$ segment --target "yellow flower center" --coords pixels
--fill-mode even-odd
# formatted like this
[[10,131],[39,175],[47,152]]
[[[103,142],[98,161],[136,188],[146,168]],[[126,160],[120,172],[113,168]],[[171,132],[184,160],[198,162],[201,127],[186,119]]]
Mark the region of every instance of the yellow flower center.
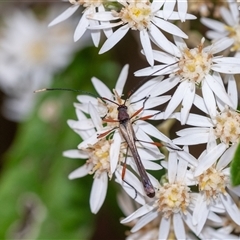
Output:
[[225,28],[228,32],[228,37],[232,38],[234,41],[234,43],[230,50],[233,51],[239,51],[240,49],[240,25],[238,25],[231,27],[233,26],[227,26],[226,24]]
[[158,211],[161,211],[164,215],[164,217],[169,218],[172,213],[176,213],[180,211],[185,214],[188,206],[190,202],[190,193],[189,195],[190,188],[180,183],[176,183],[172,184],[168,183],[164,183],[163,185],[156,194],[156,196],[158,199],[157,203],[158,207]]
[[236,143],[240,142],[239,141],[240,133],[240,116],[238,112],[230,110],[228,108],[226,109],[216,117],[216,120],[217,122],[214,130],[215,132],[216,137],[220,139],[223,142],[227,144]]
[[130,1],[127,5],[123,7],[120,13],[114,12],[113,13],[114,15],[119,17],[120,19],[121,17],[123,24],[128,23],[129,27],[134,30],[140,30],[147,29],[150,27],[150,23],[152,18],[152,13],[150,3],[149,1]]

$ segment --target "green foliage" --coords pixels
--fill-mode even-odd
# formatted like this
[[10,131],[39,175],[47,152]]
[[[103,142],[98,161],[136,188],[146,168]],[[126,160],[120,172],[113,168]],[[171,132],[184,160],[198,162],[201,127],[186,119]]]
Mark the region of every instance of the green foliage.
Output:
[[235,186],[236,186],[240,185],[240,143],[237,148],[233,159],[231,163],[231,169],[230,167],[231,177],[232,185]]
[[[94,221],[94,215],[90,213],[89,199],[92,181],[92,176],[88,176],[84,178],[72,181],[68,180],[67,175],[75,169],[84,164],[84,160],[69,159],[62,157],[62,151],[70,149],[76,149],[81,140],[79,136],[70,129],[66,123],[68,119],[77,119],[73,105],[76,100],[77,93],[72,92],[54,91],[35,94],[39,99],[38,103],[28,121],[19,125],[17,136],[12,146],[5,155],[5,165],[1,175],[0,198],[1,211],[0,226],[0,239],[13,238],[19,235],[20,230],[25,230],[24,238],[33,239],[88,239],[92,233]],[[90,80],[92,76],[98,77],[111,87],[115,84],[120,68],[116,64],[109,60],[109,54],[96,58],[97,53],[97,49],[93,48],[88,48],[76,54],[73,62],[64,72],[60,73],[56,76],[52,87],[57,87],[79,89],[86,91],[93,92],[93,88]],[[54,113],[48,111],[48,105],[54,106]],[[28,207],[26,199],[32,202],[32,206]]]

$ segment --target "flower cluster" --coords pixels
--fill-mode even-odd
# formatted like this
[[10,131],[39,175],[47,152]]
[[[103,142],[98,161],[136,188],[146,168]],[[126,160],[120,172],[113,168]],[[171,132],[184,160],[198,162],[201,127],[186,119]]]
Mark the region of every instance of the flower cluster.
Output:
[[[204,17],[200,21],[211,29],[206,35],[212,42],[206,41],[203,35],[197,44],[185,41],[189,37],[176,24],[177,19],[183,21],[197,19],[192,14],[187,13],[188,1],[145,0],[95,1],[70,1],[72,6],[51,22],[50,27],[69,18],[80,6],[84,8],[82,16],[74,34],[75,41],[81,38],[85,32],[89,30],[95,46],[99,46],[101,30],[107,37],[99,52],[101,54],[111,49],[131,30],[139,32],[142,51],[149,66],[135,72],[135,76],[143,76],[151,78],[133,93],[124,97],[123,92],[128,72],[128,65],[124,65],[114,89],[110,91],[104,83],[93,76],[92,83],[99,94],[98,98],[86,95],[78,95],[78,103],[74,104],[78,118],[77,122],[71,119],[68,124],[83,140],[76,149],[64,152],[65,157],[87,159],[86,163],[69,175],[70,180],[92,174],[94,179],[90,198],[90,208],[93,213],[97,213],[102,205],[106,196],[108,181],[114,179],[140,207],[129,213],[123,209],[128,215],[120,223],[133,225],[128,239],[211,239],[215,238],[224,239],[235,238],[240,224],[239,198],[240,194],[239,188],[234,188],[231,183],[230,166],[239,141],[240,131],[240,119],[238,109],[238,94],[235,75],[240,73],[239,51],[240,47],[240,34],[238,6],[236,0],[228,0],[226,5],[218,6],[219,16],[223,18],[224,23]],[[159,120],[164,121],[174,120],[187,127],[176,132],[177,137],[171,139],[160,132],[161,125],[155,127]],[[205,146],[199,155],[191,151],[191,146],[201,146]],[[207,7],[213,7],[210,0],[200,6],[207,16]],[[153,109],[163,104],[166,106],[163,112]],[[165,171],[165,175],[157,174],[162,167]],[[154,174],[147,173],[146,170],[155,170]],[[228,221],[230,228],[223,228]],[[172,36],[166,37],[165,33]],[[164,154],[159,151],[164,149]]]

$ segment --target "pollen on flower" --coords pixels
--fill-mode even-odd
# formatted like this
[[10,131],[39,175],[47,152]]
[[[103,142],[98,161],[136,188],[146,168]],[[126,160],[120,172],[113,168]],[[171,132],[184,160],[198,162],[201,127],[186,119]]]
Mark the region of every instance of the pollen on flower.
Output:
[[225,174],[220,171],[217,170],[213,167],[212,167],[208,169],[202,174],[198,177],[199,186],[199,190],[202,192],[204,192],[206,199],[210,201],[210,199],[216,199],[220,193],[225,194],[226,192],[225,188],[228,183],[229,179]]
[[240,142],[239,141],[240,135],[240,115],[238,112],[230,110],[229,108],[226,108],[223,112],[219,113],[216,117],[216,122],[215,129],[214,129],[216,137],[220,139],[223,142],[227,144],[236,143]]
[[150,2],[148,1],[131,1],[123,7],[119,13],[117,12],[113,12],[114,16],[118,16],[122,21],[125,25],[127,23],[132,30],[140,30],[147,29],[150,27],[150,23],[152,19],[153,14],[151,10]]
[[187,208],[189,206],[190,202],[190,188],[180,183],[176,183],[172,184],[168,183],[164,183],[162,187],[160,188],[156,194],[157,199],[158,211],[159,211],[163,213],[164,217],[169,218],[173,213],[177,213],[181,211],[182,213],[186,214]]
[[110,165],[110,160],[109,155],[110,147],[112,142],[111,140],[101,139],[98,142],[93,145],[88,145],[90,146],[86,149],[83,149],[87,151],[89,155],[89,159],[87,160],[87,164],[91,164],[94,166],[93,167],[89,173],[90,174],[95,174],[94,177],[98,177],[100,175],[104,172],[107,172],[109,177],[111,178]]
[[177,75],[180,76],[182,82],[183,81],[185,80],[193,82],[197,85],[200,85],[205,76],[208,74],[211,69],[212,61],[212,57],[213,57],[211,53],[204,52],[203,47],[204,39],[203,39],[200,45],[196,48],[191,49],[187,48],[182,49],[182,56],[179,61],[178,65],[179,69],[177,72],[173,73],[173,75]]
[[233,51],[239,51],[240,49],[240,25],[238,24],[239,25],[231,26],[227,26],[226,24],[225,28],[228,33],[228,37],[232,38],[234,41],[234,43],[230,50]]
[[70,3],[74,5],[83,5],[85,7],[93,6],[97,7],[101,5],[103,2],[103,0],[69,0]]

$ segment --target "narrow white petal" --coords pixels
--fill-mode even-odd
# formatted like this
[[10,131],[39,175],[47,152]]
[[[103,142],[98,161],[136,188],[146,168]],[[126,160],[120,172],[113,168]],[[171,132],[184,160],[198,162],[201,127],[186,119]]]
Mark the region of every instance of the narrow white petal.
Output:
[[226,149],[227,148],[226,144],[222,143],[219,144],[205,155],[205,156],[201,161],[196,169],[194,176],[196,177],[203,173],[206,170],[210,167],[211,167],[213,163],[215,163],[222,154]]
[[240,225],[240,212],[237,206],[231,197],[228,193],[225,193],[225,195],[221,194],[220,193],[220,197],[224,206],[225,207],[227,212],[232,219],[236,224]]
[[130,65],[126,64],[121,71],[120,75],[119,76],[116,84],[115,89],[119,95],[120,96],[122,95],[125,84],[128,76],[129,66]]
[[166,0],[153,0],[151,6],[152,13],[153,12],[157,12],[157,10],[159,10],[163,5],[165,1]]
[[76,149],[71,149],[73,150],[68,150],[63,152],[63,156],[70,158],[77,159],[84,159],[88,158],[88,154],[87,154],[80,150]]
[[96,127],[97,131],[99,131],[103,128],[102,124],[102,120],[97,110],[92,104],[93,103],[89,102],[89,113],[93,122],[95,127]]
[[144,55],[145,55],[148,62],[152,67],[154,64],[153,53],[151,44],[149,36],[146,29],[144,29],[140,31],[140,38],[141,44],[143,48]]
[[176,57],[172,56],[172,55],[161,51],[155,50],[153,50],[153,55],[155,60],[161,63],[171,64],[176,63]]
[[226,167],[232,160],[234,156],[236,150],[237,144],[235,144],[233,145],[227,149],[223,155],[222,155],[217,164],[216,169],[219,170],[220,170]]
[[185,42],[181,37],[177,36],[173,36],[174,41],[177,46],[181,49],[188,48],[187,44]]
[[207,114],[208,114],[208,110],[207,109],[204,101],[203,98],[196,94],[194,100],[193,104],[202,111]]
[[90,204],[91,212],[95,214],[98,212],[102,205],[105,199],[107,191],[108,183],[108,178],[107,173],[102,173],[100,176],[100,177],[94,179],[91,191],[90,198]]
[[227,32],[223,33],[221,33],[209,30],[209,31],[206,32],[206,36],[207,38],[215,40],[215,39],[219,39],[227,36],[228,33]]
[[153,24],[151,26],[151,30],[150,28],[149,33],[154,41],[159,47],[163,49],[167,52],[172,54],[174,56],[181,56],[180,53],[179,49],[167,39],[157,27]]
[[51,22],[50,22],[48,26],[50,27],[59,23],[65,20],[71,16],[79,7],[79,5],[73,5],[70,7],[61,14]]
[[[180,17],[178,12],[174,11],[173,11],[171,15],[169,16],[168,20],[180,20]],[[191,14],[186,14],[185,19],[188,20],[192,20],[197,19],[197,17]],[[165,11],[161,10],[157,12],[156,11],[155,16],[161,17],[159,18],[164,18],[164,12]]]
[[160,224],[158,236],[159,239],[167,239],[170,229],[171,223],[171,217],[168,218],[162,217]]
[[92,104],[96,106],[98,103],[97,99],[98,98],[87,95],[78,95],[77,98],[79,102],[83,103],[87,103],[91,102]]
[[92,14],[91,13],[87,15],[89,16],[86,16],[90,19],[96,20],[102,22],[107,21],[111,21],[119,19],[119,17],[113,16],[112,12],[110,11],[102,11],[100,12],[96,12]]
[[126,34],[128,32],[129,28],[127,25],[125,25],[121,27],[112,34],[105,42],[99,52],[99,54],[105,53],[106,52],[116,45]]
[[236,81],[233,75],[226,75],[224,81],[225,79],[228,84],[228,89],[227,89],[229,97],[230,97],[232,104],[235,110],[236,108],[237,110],[238,102],[238,94]]
[[126,223],[131,222],[131,221],[144,215],[148,213],[154,209],[154,207],[150,205],[146,204],[144,205],[124,219],[119,222],[123,224]]
[[93,167],[92,164],[84,164],[84,165],[78,168],[69,174],[68,178],[71,180],[74,179],[83,177],[89,174],[89,172],[92,168]]
[[[213,118],[216,116],[217,113],[216,110],[216,101],[212,90],[207,83],[207,80],[202,82],[202,91],[203,99],[205,103],[206,107],[208,109],[208,113],[212,119]],[[214,77],[210,76],[209,81]],[[207,74],[206,78],[208,76]]]
[[177,239],[186,239],[185,229],[184,226],[181,215],[179,214],[181,213],[174,213],[173,216],[173,222],[174,232]]
[[[186,161],[186,160],[182,158],[178,163],[178,167],[176,179],[177,182],[184,182],[186,171],[187,173],[188,161]],[[180,150],[179,152],[181,152]]]
[[194,100],[195,94],[195,84],[190,85],[189,83],[186,89],[186,90],[186,91],[183,98],[181,110],[181,124],[184,125],[188,119],[190,110],[192,106]]
[[187,8],[188,8],[188,4],[187,0],[179,0],[177,1],[178,11],[179,15],[182,22],[184,22],[186,18]]
[[153,21],[154,21],[154,22],[158,27],[166,32],[170,33],[170,34],[178,36],[184,38],[188,38],[188,36],[179,28],[175,25],[165,20],[155,17]]
[[152,211],[147,214],[141,218],[131,230],[132,234],[133,233],[139,230],[146,225],[152,221],[156,218],[157,218],[159,214],[157,210],[153,211]]
[[183,172],[178,173],[179,177],[178,175],[178,178],[182,178],[184,177],[184,173],[183,169],[184,170],[186,166],[186,164],[184,161],[184,160],[188,162],[194,166],[197,166],[198,164],[198,163],[197,159],[190,154],[184,150],[185,151],[178,151],[178,155],[182,158],[181,162],[182,160],[184,163],[182,163],[179,165],[179,169],[178,172],[179,172],[181,168]]
[[115,133],[113,137],[113,143],[111,144],[110,151],[109,156],[110,154],[110,170],[112,174],[113,174],[117,166],[119,160],[120,152],[120,148],[122,140],[120,134],[116,133]]
[[168,163],[168,170],[167,175],[168,173],[168,179],[169,183],[173,184],[175,182],[176,178],[178,164],[177,163],[177,153],[175,151],[171,151],[169,152]]
[[82,142],[78,145],[78,149],[84,149],[90,146],[89,145],[89,144],[93,144],[92,145],[96,143],[99,139],[97,138],[98,136],[98,134],[96,133],[94,134],[90,137]]
[[177,76],[173,76],[175,77],[172,77],[165,79],[153,88],[151,92],[151,96],[157,96],[163,94],[167,92],[176,86],[179,82],[179,77]]
[[[216,80],[215,78],[210,75],[206,75],[207,76],[205,78],[206,82],[211,89],[221,100],[227,104],[227,105],[232,107],[232,104],[230,99],[222,85],[217,81]],[[204,99],[204,100],[206,104],[206,100],[207,100],[208,103],[210,99]]]
[[215,57],[217,58],[213,58],[213,62],[216,63],[231,64],[236,64],[240,65],[239,58],[233,57]]
[[[99,30],[92,30],[91,33],[92,40],[94,44],[95,47],[98,47],[100,40],[101,35],[101,31]],[[94,22],[93,20],[89,20],[90,27],[92,24],[93,26],[98,25],[98,22]]]
[[109,30],[120,25],[122,25],[122,22],[112,23],[107,22],[103,24],[93,25],[90,26],[90,24],[87,28],[91,30]]
[[212,45],[208,46],[203,49],[204,52],[209,52],[209,51],[213,54],[215,54],[224,50],[231,46],[233,44],[234,40],[230,38],[226,37],[215,41]]
[[206,202],[204,194],[200,193],[199,195],[198,193],[198,197],[194,208],[193,213],[192,219],[193,225],[197,225],[200,219],[200,215],[203,214],[208,214],[208,212],[204,212],[203,209],[206,210]]
[[183,83],[182,81],[176,90],[169,103],[168,104],[167,108],[166,108],[164,116],[166,120],[170,115],[171,115],[180,103],[182,100],[188,87],[189,87],[189,82],[185,81]]
[[[227,25],[231,26],[235,26],[233,25],[237,24],[239,23],[234,21],[236,20],[234,20],[232,15],[230,11],[225,7],[220,7],[219,12],[220,10],[221,17],[223,18]],[[233,2],[230,4],[231,5]],[[237,9],[237,6],[236,7]]]
[[160,164],[147,160],[143,160],[141,157],[142,163],[143,165],[146,170],[156,170],[154,171],[159,170],[163,168],[159,165]]
[[233,74],[239,74],[240,72],[240,65],[238,64],[231,63],[233,64],[220,63],[222,64],[213,64],[211,68],[211,69],[220,73]]
[[239,24],[239,16],[240,18],[239,14],[239,10],[238,7],[237,2],[228,0],[230,11],[231,9],[231,14],[232,14],[234,21],[235,19],[234,23],[236,23],[233,25],[238,24]]
[[226,25],[218,21],[208,18],[206,18],[202,17],[200,20],[202,24],[203,24],[208,27],[208,28],[213,29],[218,32],[224,32],[226,31],[225,26]]
[[201,132],[199,133],[192,133],[191,135],[183,136],[173,139],[173,143],[177,145],[193,145],[205,143],[208,141],[208,136],[209,134],[205,132]]
[[172,0],[170,1],[166,1],[163,7],[163,11],[164,19],[165,19],[167,20],[172,13],[174,9],[176,2],[176,0]]
[[88,12],[88,10],[86,10],[82,16],[75,30],[74,35],[74,40],[75,42],[79,40],[85,32],[86,31],[88,26],[89,26],[89,21],[86,16],[87,16]]
[[187,136],[193,134],[199,134],[204,133],[208,135],[209,133],[209,128],[199,127],[189,127],[191,128],[186,128],[178,131],[175,133],[179,136]]
[[94,77],[91,80],[93,85],[94,85],[95,90],[96,90],[101,97],[103,97],[111,99],[113,94],[111,92],[107,86],[101,81],[98,79]]

